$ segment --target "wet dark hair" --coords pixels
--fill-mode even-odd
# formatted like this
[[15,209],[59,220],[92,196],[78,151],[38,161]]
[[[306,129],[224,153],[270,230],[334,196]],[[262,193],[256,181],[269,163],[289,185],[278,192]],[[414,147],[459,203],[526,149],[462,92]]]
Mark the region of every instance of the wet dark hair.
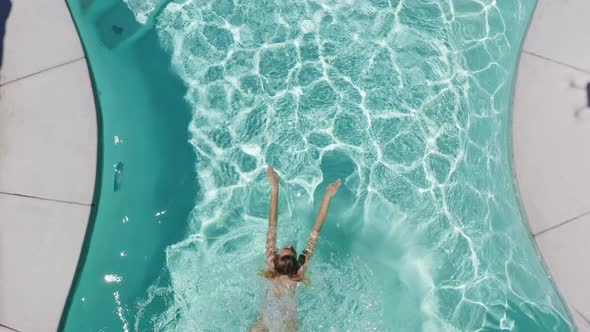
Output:
[[299,255],[298,259],[295,259],[296,251],[292,248],[293,255],[285,256],[281,257],[277,252],[273,260],[273,264],[274,268],[265,269],[261,269],[259,273],[262,276],[268,279],[273,279],[282,275],[286,275],[292,280],[297,282],[301,282],[309,286],[311,281],[305,277],[303,273],[298,273],[300,268],[305,264],[306,260],[305,255],[301,254]]
[[292,276],[296,275],[300,267],[300,263],[295,257],[295,255],[284,256],[276,255],[274,261],[274,267],[277,272],[282,275],[287,275],[291,277]]

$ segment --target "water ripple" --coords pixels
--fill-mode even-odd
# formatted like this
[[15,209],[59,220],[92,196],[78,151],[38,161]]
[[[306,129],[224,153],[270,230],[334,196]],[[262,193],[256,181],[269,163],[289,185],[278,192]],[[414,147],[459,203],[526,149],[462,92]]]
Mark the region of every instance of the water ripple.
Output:
[[[280,173],[283,187],[280,240],[303,244],[308,227],[288,221],[309,219],[310,206],[329,173],[322,170],[334,163],[344,178],[344,204],[334,213],[339,220],[322,241],[324,255],[314,263],[315,288],[301,293],[302,328],[325,330],[500,330],[572,330],[567,314],[535,252],[521,216],[513,188],[507,131],[514,62],[533,4],[473,0],[437,1],[424,0],[186,1],[169,2],[156,20],[162,45],[172,53],[173,67],[189,88],[185,99],[193,106],[193,118],[189,128],[197,158],[196,170],[201,190],[193,213],[189,238],[166,251],[171,288],[154,288],[142,307],[149,307],[157,297],[172,298],[169,309],[154,320],[159,328],[183,331],[193,325],[200,329],[246,327],[255,320],[262,287],[256,276],[263,249],[268,189],[263,173],[267,164],[273,164]],[[153,5],[137,15],[150,15]]]

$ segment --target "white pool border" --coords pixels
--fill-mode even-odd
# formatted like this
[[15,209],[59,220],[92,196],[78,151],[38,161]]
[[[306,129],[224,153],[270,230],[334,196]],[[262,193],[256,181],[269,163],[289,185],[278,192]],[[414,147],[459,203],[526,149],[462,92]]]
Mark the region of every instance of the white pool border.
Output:
[[97,117],[91,81],[83,49],[65,1],[43,0],[12,0],[12,10],[7,22],[4,43],[4,62],[0,71],[0,331],[41,332],[57,330],[76,269],[93,204],[97,168],[98,138]]

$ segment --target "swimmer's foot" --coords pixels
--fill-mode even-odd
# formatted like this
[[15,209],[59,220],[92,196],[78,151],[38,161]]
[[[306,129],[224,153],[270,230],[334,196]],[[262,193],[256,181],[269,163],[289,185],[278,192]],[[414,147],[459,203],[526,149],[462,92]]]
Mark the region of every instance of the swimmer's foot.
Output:
[[274,188],[278,188],[278,185],[279,177],[277,173],[271,165],[269,165],[267,169],[267,174],[269,181]]
[[339,179],[329,185],[327,187],[325,195],[329,197],[333,197],[337,192],[339,189],[341,185],[341,180]]

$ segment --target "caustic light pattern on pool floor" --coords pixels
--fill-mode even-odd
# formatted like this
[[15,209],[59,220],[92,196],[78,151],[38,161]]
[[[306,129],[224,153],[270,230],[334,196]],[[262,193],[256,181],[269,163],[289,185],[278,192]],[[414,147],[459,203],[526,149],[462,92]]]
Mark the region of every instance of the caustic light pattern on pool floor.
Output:
[[[345,185],[336,198],[310,272],[312,285],[300,293],[301,330],[461,330],[571,331],[568,316],[535,251],[519,210],[511,173],[508,134],[512,82],[520,44],[535,3],[531,2],[389,0],[308,1],[128,1],[140,22],[155,21],[162,46],[172,54],[173,68],[189,88],[185,99],[193,108],[193,119],[189,127],[197,157],[196,171],[200,188],[187,239],[167,249],[167,268],[171,282],[152,285],[134,325],[177,331],[247,328],[255,321],[264,293],[264,281],[255,274],[262,265],[269,191],[264,172],[267,164],[273,164],[282,176],[278,244],[293,242],[298,249],[304,246],[313,217],[313,208],[327,181],[342,176]],[[167,312],[152,312],[151,305],[163,301],[169,304]]]

